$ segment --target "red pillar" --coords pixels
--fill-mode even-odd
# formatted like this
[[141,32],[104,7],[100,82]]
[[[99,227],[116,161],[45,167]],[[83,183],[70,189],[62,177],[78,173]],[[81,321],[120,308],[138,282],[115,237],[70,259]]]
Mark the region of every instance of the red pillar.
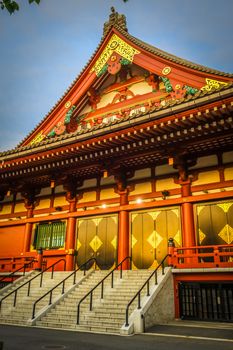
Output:
[[[30,251],[31,238],[33,225],[32,223],[26,223],[24,233],[23,253],[24,254]],[[27,218],[29,218],[33,217],[33,207],[29,207],[28,209],[27,207]]]
[[[129,256],[129,212],[122,209],[119,213],[119,224],[118,245],[118,263],[120,263],[125,257]],[[124,205],[128,204],[128,191],[126,190],[121,192],[120,193],[120,205]],[[130,265],[128,260],[126,260],[123,264],[123,269],[128,269]]]
[[30,251],[30,247],[32,231],[33,224],[31,223],[26,223],[25,227],[24,236],[23,250],[23,254],[25,254],[25,253]]
[[186,247],[195,246],[195,235],[194,222],[193,207],[192,203],[183,203],[182,206],[182,224],[183,242],[183,246]]
[[66,270],[69,271],[73,270],[74,268],[74,257],[75,239],[76,220],[76,218],[69,218],[68,220],[66,238],[66,247],[65,247],[67,251],[66,260]]
[[[66,259],[66,270],[68,271],[72,271],[74,268],[74,262],[75,242],[76,222],[76,218],[70,217],[72,218],[68,218],[67,228],[66,235],[66,241],[65,248],[67,252]],[[76,209],[76,199],[72,198],[70,201],[69,213],[70,212],[74,212]]]

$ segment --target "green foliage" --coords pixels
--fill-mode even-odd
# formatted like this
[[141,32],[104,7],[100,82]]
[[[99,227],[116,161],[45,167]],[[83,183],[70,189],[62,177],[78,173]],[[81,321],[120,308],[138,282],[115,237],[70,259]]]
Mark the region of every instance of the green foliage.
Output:
[[[6,9],[10,14],[14,13],[14,12],[19,10],[19,5],[16,1],[8,0],[0,0],[0,6],[2,10]],[[38,4],[39,6],[40,0],[28,0],[29,4],[34,3]]]

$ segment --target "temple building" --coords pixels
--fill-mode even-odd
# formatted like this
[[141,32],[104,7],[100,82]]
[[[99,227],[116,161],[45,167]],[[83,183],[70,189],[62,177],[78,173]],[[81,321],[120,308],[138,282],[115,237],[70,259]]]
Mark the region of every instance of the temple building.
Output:
[[[128,256],[132,257],[131,263],[125,262],[124,268],[135,270],[154,270],[169,253],[166,264],[173,267],[175,317],[211,320],[216,320],[210,315],[196,316],[186,309],[193,302],[186,296],[197,291],[201,297],[212,298],[212,308],[221,307],[217,320],[233,322],[233,120],[233,75],[203,66],[172,55],[140,40],[128,33],[125,15],[118,14],[113,7],[108,21],[104,25],[103,36],[95,52],[81,72],[54,106],[35,128],[16,148],[0,153],[0,274],[15,270],[38,255],[38,249],[43,251],[43,262],[46,267],[64,257],[67,271],[72,271],[94,256],[99,270],[110,270]],[[63,265],[58,265],[57,270],[62,269]]]

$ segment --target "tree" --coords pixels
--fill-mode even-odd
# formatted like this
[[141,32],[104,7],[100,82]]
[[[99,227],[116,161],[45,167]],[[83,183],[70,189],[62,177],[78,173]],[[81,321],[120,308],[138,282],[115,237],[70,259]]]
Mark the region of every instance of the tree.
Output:
[[[19,10],[19,5],[16,1],[8,0],[0,0],[0,5],[2,10],[6,9],[10,14],[14,13],[14,12]],[[40,2],[40,0],[28,0],[29,4],[34,3],[32,2],[39,4]]]
[[[19,10],[19,5],[16,1],[10,0],[0,0],[0,6],[2,10],[6,9],[10,14],[14,13],[14,12]],[[40,0],[28,0],[29,4],[33,3],[37,3],[39,6]],[[127,2],[129,0],[123,0],[123,2]]]

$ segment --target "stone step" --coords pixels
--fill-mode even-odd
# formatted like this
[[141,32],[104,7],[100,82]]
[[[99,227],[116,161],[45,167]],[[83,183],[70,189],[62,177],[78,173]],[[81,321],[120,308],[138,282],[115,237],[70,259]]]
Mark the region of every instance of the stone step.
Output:
[[119,328],[111,325],[104,325],[104,327],[101,325],[91,325],[93,326],[87,325],[67,324],[62,324],[55,322],[49,322],[51,323],[46,322],[38,321],[38,326],[41,327],[51,328],[64,329],[70,329],[77,330],[81,331],[107,333],[105,332],[114,333],[119,333]]

